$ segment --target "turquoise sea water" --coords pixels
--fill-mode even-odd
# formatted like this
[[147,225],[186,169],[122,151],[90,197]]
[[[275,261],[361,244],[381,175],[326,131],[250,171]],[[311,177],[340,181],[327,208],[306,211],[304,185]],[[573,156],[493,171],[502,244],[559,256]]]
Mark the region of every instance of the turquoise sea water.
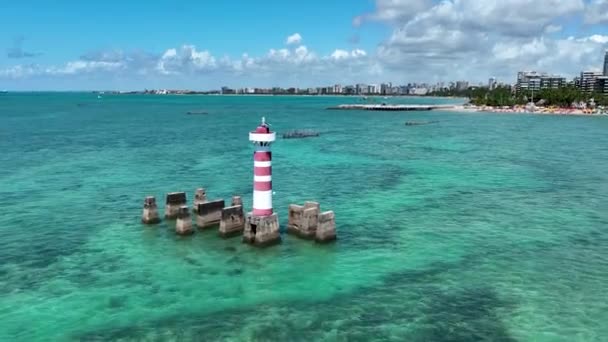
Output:
[[[123,341],[207,340],[352,341],[383,340],[406,341],[603,341],[608,335],[608,117],[571,117],[438,112],[327,111],[325,107],[359,100],[336,97],[151,96],[74,94],[8,94],[0,96],[0,341],[118,340]],[[336,212],[339,241],[330,245],[320,245],[283,235],[283,244],[262,250],[241,244],[239,238],[222,240],[209,230],[184,238],[175,236],[170,220],[149,228],[139,223],[143,198],[152,193],[162,207],[165,192],[186,191],[191,202],[195,188],[205,186],[211,198],[226,198],[239,193],[248,207],[252,206],[252,148],[246,136],[264,114],[277,132],[304,127],[321,131],[321,138],[279,140],[273,145],[274,204],[284,229],[288,204],[318,199],[323,209]],[[404,103],[446,103],[454,100],[404,98],[385,101]],[[436,120],[440,123],[422,126],[404,126],[405,121]],[[192,111],[206,110],[208,115],[185,115]]]

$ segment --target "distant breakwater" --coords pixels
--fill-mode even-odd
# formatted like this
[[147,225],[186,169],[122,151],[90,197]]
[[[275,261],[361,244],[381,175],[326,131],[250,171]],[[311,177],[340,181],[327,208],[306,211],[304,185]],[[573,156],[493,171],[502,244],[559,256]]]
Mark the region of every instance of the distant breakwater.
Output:
[[326,108],[332,110],[361,110],[384,111],[428,111],[438,109],[443,109],[452,108],[452,105],[419,105],[413,104],[409,105],[397,104],[344,104],[336,106]]

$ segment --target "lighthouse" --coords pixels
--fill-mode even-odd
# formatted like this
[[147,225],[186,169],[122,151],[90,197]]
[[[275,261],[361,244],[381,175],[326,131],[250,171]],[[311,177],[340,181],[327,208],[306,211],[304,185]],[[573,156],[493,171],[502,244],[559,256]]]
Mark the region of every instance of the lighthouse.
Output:
[[272,156],[270,148],[272,143],[276,138],[276,133],[270,131],[270,128],[266,122],[264,117],[262,117],[262,122],[255,130],[249,134],[249,140],[252,141],[255,147],[254,152],[254,178],[253,201],[253,209],[252,214],[255,216],[268,216],[273,214],[272,199]]
[[253,143],[254,147],[253,159],[254,159],[253,175],[253,202],[252,211],[247,215],[243,239],[243,241],[252,244],[262,246],[280,242],[278,218],[277,214],[273,212],[272,197],[272,160],[271,145],[276,139],[276,133],[271,130],[263,116],[261,122],[257,128],[249,133],[249,140]]

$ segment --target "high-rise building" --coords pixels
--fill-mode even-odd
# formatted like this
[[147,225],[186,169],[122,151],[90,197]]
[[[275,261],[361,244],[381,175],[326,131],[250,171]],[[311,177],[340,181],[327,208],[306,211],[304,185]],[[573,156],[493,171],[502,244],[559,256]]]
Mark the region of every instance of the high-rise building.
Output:
[[533,71],[525,71],[521,72],[518,72],[517,78],[516,91],[518,94],[521,93],[527,94],[528,92],[535,91],[540,91],[540,80],[541,74],[537,72]]
[[555,89],[563,87],[566,85],[566,81],[565,77],[563,77],[556,75],[542,75],[540,81],[541,79],[540,86],[541,90],[544,89]]
[[497,82],[496,78],[495,77],[491,77],[488,82],[488,86],[489,90],[492,90],[496,88]]
[[555,89],[566,86],[566,78],[558,75],[548,75],[544,73],[540,73],[535,71],[525,71],[518,73],[516,88],[516,93],[522,93],[526,94],[533,91],[539,91],[543,89]]
[[593,71],[585,71],[580,73],[580,89],[585,92],[593,92],[595,89],[598,78],[602,77],[603,75],[602,73]]
[[594,88],[595,92],[601,93],[605,95],[608,95],[608,76],[602,76],[597,78],[595,84]]
[[356,91],[356,87],[355,87],[351,85],[348,85],[343,87],[341,93],[347,95],[355,95]]
[[367,86],[367,94],[379,94],[380,92],[380,86],[376,84],[371,84]]
[[608,76],[608,49],[605,53],[604,62],[603,70],[603,74],[604,76]]
[[235,94],[236,92],[235,90],[225,86],[221,88],[221,94]]
[[360,84],[356,84],[356,94],[358,94],[359,95],[368,93],[368,86],[366,84],[358,83]]
[[457,81],[456,84],[456,89],[460,91],[466,90],[469,87],[469,83],[466,81]]
[[384,95],[390,94],[390,91],[392,87],[392,84],[390,83],[382,83],[380,86],[380,92],[383,96]]

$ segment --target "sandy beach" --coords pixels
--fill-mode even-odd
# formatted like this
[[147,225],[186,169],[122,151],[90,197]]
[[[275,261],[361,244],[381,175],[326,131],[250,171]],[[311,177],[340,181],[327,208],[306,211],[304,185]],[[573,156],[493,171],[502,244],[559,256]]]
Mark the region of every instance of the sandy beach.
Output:
[[536,107],[535,110],[528,110],[523,107],[498,108],[489,106],[470,106],[459,105],[447,108],[441,110],[465,113],[493,113],[516,114],[529,114],[552,115],[593,116],[606,115],[606,113],[601,113],[596,111],[568,108],[556,108]]

